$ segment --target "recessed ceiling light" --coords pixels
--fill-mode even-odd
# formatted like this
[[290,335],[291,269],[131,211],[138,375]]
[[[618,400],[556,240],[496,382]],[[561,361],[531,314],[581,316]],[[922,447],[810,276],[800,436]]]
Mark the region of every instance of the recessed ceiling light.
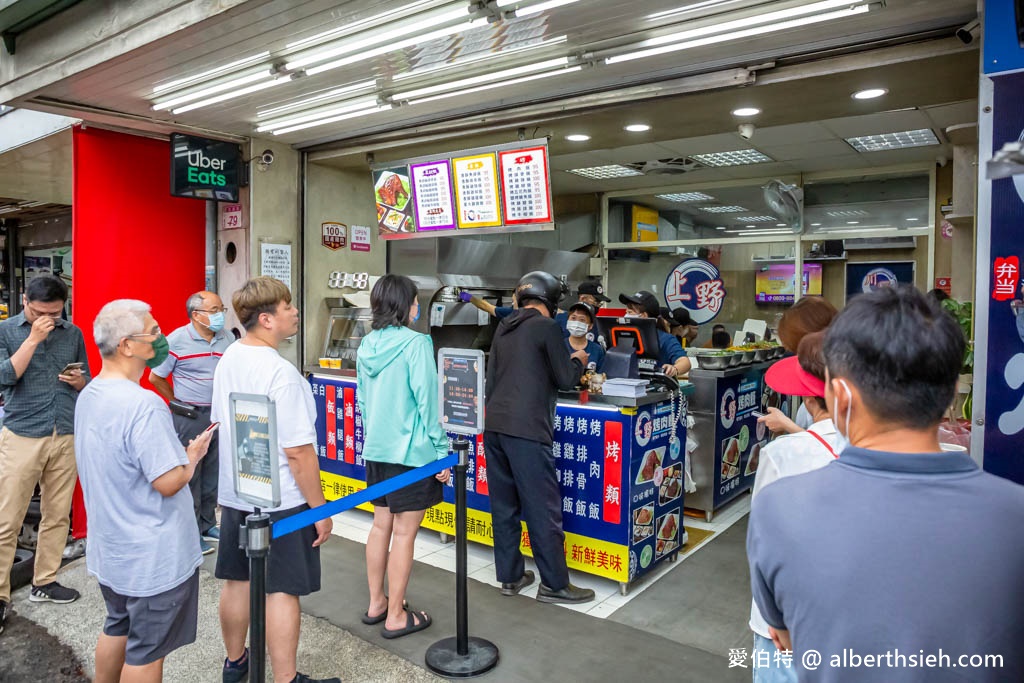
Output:
[[901,132],[862,136],[847,138],[846,142],[859,152],[868,152],[905,149],[939,144],[939,140],[931,129],[921,129]]
[[741,150],[693,155],[691,158],[708,166],[721,167],[754,164],[772,162],[773,159],[754,149]]
[[714,229],[718,230],[726,230],[726,227],[724,226],[719,226]]
[[645,132],[650,130],[651,126],[644,124],[632,124],[625,126],[625,130],[629,132]]
[[655,197],[674,202],[685,203],[711,201],[714,199],[712,196],[701,192],[686,192],[682,193],[660,194]]
[[737,221],[754,222],[761,223],[778,221],[776,217],[761,215],[754,215],[752,216],[743,216],[735,218]]
[[709,213],[736,213],[749,211],[745,208],[740,206],[709,206],[705,207],[701,207],[700,210]]
[[864,100],[877,98],[883,96],[888,93],[888,90],[883,88],[874,88],[872,89],[866,89],[853,93],[852,98],[859,100]]
[[746,117],[755,116],[761,113],[761,111],[759,108],[751,107],[743,107],[733,110],[732,113],[733,115],[739,117]]
[[620,165],[608,165],[602,166],[567,170],[567,172],[591,179],[599,180],[625,177],[642,176],[642,172]]
[[583,134],[570,134],[566,136],[567,141],[578,142],[585,142],[591,139],[589,135]]
[[823,224],[819,223],[811,223],[811,227],[819,227]]

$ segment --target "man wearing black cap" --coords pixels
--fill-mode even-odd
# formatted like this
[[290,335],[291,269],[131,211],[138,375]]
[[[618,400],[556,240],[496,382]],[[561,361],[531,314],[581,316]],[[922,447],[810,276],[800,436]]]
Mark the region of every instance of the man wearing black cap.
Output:
[[589,305],[595,309],[599,309],[612,300],[605,295],[603,287],[599,281],[595,280],[586,280],[580,283],[578,290],[578,298],[579,302]]
[[558,390],[570,390],[577,384],[587,364],[589,355],[583,350],[567,354],[561,331],[553,319],[561,293],[561,282],[549,273],[536,271],[521,277],[515,293],[518,309],[499,323],[491,348],[487,371],[484,442],[492,516],[496,573],[503,595],[514,596],[534,581],[534,572],[526,570],[521,548],[521,519],[527,523],[531,547],[542,579],[536,599],[542,602],[577,603],[592,600],[595,592],[571,585],[565,558],[561,492],[552,452],[554,416]]
[[[657,333],[659,341],[659,362],[662,372],[671,377],[682,376],[689,372],[691,365],[678,340],[670,334],[659,329]],[[641,290],[632,295],[619,294],[619,301],[626,306],[630,316],[645,318],[657,319],[660,314],[660,304],[654,294],[648,291]]]

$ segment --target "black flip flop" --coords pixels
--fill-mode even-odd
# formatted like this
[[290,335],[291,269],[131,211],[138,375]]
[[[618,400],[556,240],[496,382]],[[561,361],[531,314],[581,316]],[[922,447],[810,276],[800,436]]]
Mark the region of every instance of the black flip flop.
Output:
[[[362,616],[361,620],[363,624],[370,625],[376,625],[386,620],[388,611],[386,608],[381,614],[374,617],[370,617],[367,610]],[[403,601],[403,609],[408,607],[407,601]]]
[[408,606],[404,607],[407,617],[407,624],[405,628],[396,630],[390,630],[382,627],[381,634],[385,639],[393,639],[408,635],[426,629],[432,624],[432,620],[425,612],[419,611],[416,612],[420,619],[420,623],[416,623],[413,611],[409,610]]

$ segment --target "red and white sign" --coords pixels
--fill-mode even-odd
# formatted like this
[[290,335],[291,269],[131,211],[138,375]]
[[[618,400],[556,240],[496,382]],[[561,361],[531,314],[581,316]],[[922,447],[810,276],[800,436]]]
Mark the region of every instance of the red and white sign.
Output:
[[995,301],[1008,301],[1015,298],[1020,280],[1020,262],[1017,256],[1004,257],[997,257],[994,264],[993,275],[993,287],[992,296]]
[[322,245],[327,248],[333,251],[344,248],[347,242],[347,225],[336,222],[324,222],[322,225]]
[[241,229],[244,228],[241,204],[224,204],[221,216],[221,230]]
[[947,277],[940,277],[935,279],[935,288],[940,290],[944,292],[948,295],[952,294],[951,293],[951,278]]
[[500,160],[502,187],[502,199],[506,225],[547,223],[552,221],[551,209],[549,173],[545,146],[509,151],[499,153]]
[[361,226],[351,226],[351,251],[369,252],[371,249],[371,231],[369,227]]

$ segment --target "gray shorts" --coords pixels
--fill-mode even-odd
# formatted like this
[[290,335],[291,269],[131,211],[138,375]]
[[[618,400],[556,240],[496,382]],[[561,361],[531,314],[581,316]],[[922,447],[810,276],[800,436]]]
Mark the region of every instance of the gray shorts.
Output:
[[171,652],[195,641],[197,632],[199,575],[197,570],[191,577],[177,586],[154,596],[142,597],[123,596],[110,588],[101,584],[100,588],[106,604],[107,614],[103,629],[106,635],[114,637],[127,637],[125,663],[134,666],[142,666],[163,658]]

